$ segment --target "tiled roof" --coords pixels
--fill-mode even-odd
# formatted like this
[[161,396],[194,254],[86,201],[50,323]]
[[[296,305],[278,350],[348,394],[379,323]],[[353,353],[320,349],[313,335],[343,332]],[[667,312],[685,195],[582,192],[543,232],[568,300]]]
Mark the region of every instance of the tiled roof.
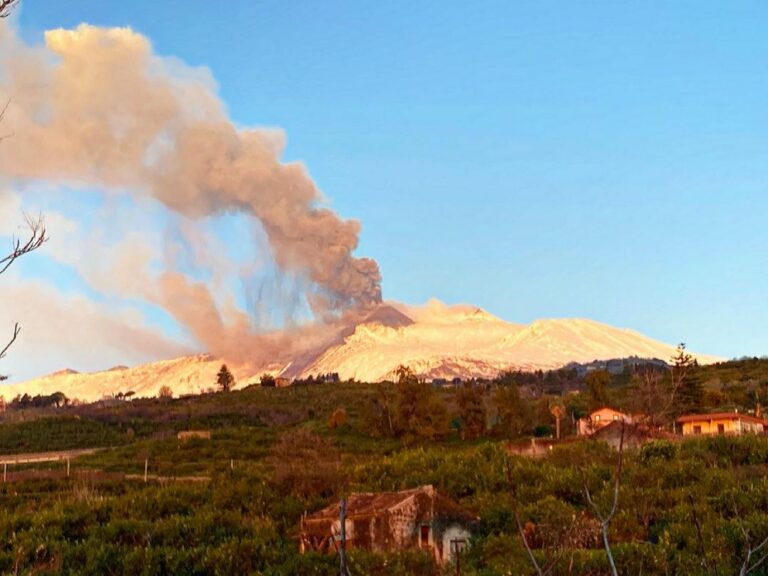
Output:
[[[364,517],[374,517],[397,506],[418,495],[422,494],[435,499],[436,507],[442,512],[458,518],[463,518],[469,521],[478,520],[475,516],[462,508],[451,500],[437,494],[433,487],[430,485],[414,489],[396,492],[362,493],[351,494],[347,499],[347,509],[346,514],[349,519]],[[338,519],[339,515],[339,503],[337,502],[313,514],[306,516],[305,521],[316,521]]]

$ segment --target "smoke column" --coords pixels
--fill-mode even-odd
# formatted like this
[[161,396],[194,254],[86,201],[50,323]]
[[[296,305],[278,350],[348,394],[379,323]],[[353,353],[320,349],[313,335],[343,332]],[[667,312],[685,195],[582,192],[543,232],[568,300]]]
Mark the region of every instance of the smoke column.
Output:
[[[73,30],[46,31],[44,46],[30,46],[19,40],[10,25],[0,23],[0,96],[11,99],[1,130],[14,134],[0,147],[0,174],[13,179],[99,187],[119,193],[152,197],[180,216],[195,219],[235,212],[251,215],[261,223],[278,268],[307,279],[312,288],[304,294],[316,318],[330,322],[342,315],[366,310],[381,301],[380,274],[375,260],[354,257],[360,230],[358,221],[344,220],[322,204],[322,196],[301,164],[280,162],[285,137],[277,130],[238,128],[229,120],[207,70],[192,69],[175,60],[155,55],[147,38],[127,28],[104,29],[83,24]],[[230,311],[228,325],[204,285],[171,269],[147,284],[145,297],[163,306],[203,344],[215,334],[221,343],[247,332],[248,319],[239,311]]]

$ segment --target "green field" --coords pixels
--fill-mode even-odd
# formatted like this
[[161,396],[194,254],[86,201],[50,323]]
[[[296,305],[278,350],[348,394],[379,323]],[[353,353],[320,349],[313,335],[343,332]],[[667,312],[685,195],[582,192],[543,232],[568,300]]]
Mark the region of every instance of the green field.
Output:
[[[535,574],[515,521],[516,512],[539,564],[557,574],[609,574],[608,562],[593,508],[587,503],[584,487],[588,486],[600,511],[609,509],[618,454],[595,441],[571,442],[555,448],[546,458],[536,459],[508,456],[506,443],[551,429],[548,405],[561,402],[570,410],[589,404],[589,393],[584,391],[561,398],[550,390],[517,398],[513,426],[499,416],[499,386],[527,387],[527,383],[486,383],[472,389],[438,390],[348,383],[247,390],[171,400],[137,400],[112,405],[13,410],[1,414],[0,454],[101,447],[99,452],[73,460],[71,477],[64,476],[65,461],[12,467],[13,472],[32,469],[52,475],[0,484],[0,574],[210,574],[329,575],[338,573],[336,557],[298,554],[297,530],[301,513],[315,511],[348,492],[404,489],[430,484],[483,518],[462,565],[463,575]],[[718,438],[679,442],[657,440],[624,455],[617,511],[607,532],[619,574],[715,574],[738,574],[750,541],[755,549],[768,535],[768,440],[762,437]],[[702,370],[704,400],[721,395],[746,410],[764,387],[765,363],[746,363]],[[454,574],[453,566],[439,567],[417,552],[383,555],[351,551],[352,574]],[[631,384],[616,375],[607,391],[620,403],[632,398]],[[211,430],[211,440],[178,441],[175,433],[185,430]],[[760,550],[751,558],[751,567],[762,557]],[[761,564],[749,574],[766,574]],[[146,461],[150,482],[142,481]]]

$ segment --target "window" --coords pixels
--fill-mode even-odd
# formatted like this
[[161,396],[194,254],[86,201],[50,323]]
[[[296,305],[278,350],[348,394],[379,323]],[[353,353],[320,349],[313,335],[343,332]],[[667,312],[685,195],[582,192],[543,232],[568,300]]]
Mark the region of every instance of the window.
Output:
[[420,531],[420,547],[429,547],[429,539],[430,529],[429,525],[422,525]]
[[614,421],[618,421],[619,419],[618,415],[614,415],[613,418]]
[[599,422],[600,420],[600,415],[595,415],[594,418],[595,422]]
[[724,424],[718,424],[717,426],[719,435],[723,435],[725,432],[725,428]]
[[697,426],[693,426],[693,433],[698,435],[702,433],[702,429],[700,425],[695,425]]

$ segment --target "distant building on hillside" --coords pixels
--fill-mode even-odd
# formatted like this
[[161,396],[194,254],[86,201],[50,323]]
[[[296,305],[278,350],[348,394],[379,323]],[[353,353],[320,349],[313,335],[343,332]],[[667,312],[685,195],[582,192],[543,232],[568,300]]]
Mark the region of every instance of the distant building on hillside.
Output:
[[727,435],[764,434],[768,429],[768,422],[759,417],[735,412],[721,412],[723,413],[700,414],[692,414],[683,416],[677,419],[678,429],[683,436],[702,435]]
[[588,417],[577,420],[577,434],[581,436],[591,435],[614,422],[633,423],[633,416],[626,414],[608,407],[604,407],[594,411]]
[[[406,549],[423,549],[429,551],[440,564],[451,560],[457,548],[461,549],[468,544],[471,531],[480,519],[451,500],[438,494],[432,485],[419,488],[398,492],[366,493],[353,494],[348,498],[345,525],[346,547],[378,551],[394,551]],[[300,551],[336,552],[340,537],[339,504],[335,503],[314,514],[302,518],[300,528]]]
[[177,440],[184,442],[194,439],[209,440],[211,439],[211,430],[188,430],[186,431],[179,431],[177,434]]

